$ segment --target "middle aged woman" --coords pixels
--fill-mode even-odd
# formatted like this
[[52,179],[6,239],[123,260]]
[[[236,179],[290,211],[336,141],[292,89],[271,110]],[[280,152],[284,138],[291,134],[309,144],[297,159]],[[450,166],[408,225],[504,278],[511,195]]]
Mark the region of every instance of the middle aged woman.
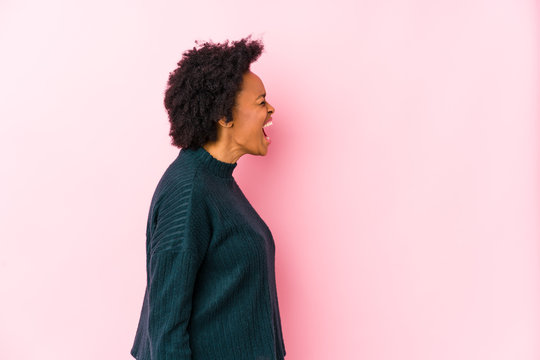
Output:
[[275,278],[275,244],[271,231],[246,198],[232,175],[238,160],[243,154],[266,155],[270,141],[263,127],[271,125],[271,115],[276,111],[266,99],[266,91],[260,78],[250,70],[250,64],[258,59],[263,50],[263,42],[252,40],[248,37],[238,41],[216,44],[209,42],[185,52],[176,69],[170,73],[164,103],[170,117],[172,144],[181,148],[177,157],[164,172],[153,195],[148,216],[146,235],[146,262],[147,280],[141,313],[131,355],[140,360],[283,360],[286,353],[283,339]]

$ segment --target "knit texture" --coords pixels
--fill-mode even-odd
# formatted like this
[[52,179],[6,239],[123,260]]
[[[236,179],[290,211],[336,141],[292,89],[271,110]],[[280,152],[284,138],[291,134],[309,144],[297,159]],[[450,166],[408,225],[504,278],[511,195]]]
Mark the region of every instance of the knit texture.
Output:
[[286,353],[282,334],[274,268],[275,244],[270,230],[248,201],[232,176],[237,164],[221,162],[201,147],[197,149],[181,149],[177,158],[169,165],[158,184],[151,202],[146,231],[146,262],[147,282],[139,322],[131,352],[132,356],[140,360],[283,360]]

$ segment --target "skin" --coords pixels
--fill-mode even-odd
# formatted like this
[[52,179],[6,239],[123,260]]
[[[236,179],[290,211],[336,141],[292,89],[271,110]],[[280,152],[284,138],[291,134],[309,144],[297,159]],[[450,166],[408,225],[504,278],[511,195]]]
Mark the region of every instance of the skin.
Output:
[[262,80],[250,70],[243,75],[243,80],[241,88],[236,96],[236,103],[233,109],[233,120],[227,124],[225,116],[217,122],[217,129],[218,133],[217,140],[213,142],[208,142],[202,146],[215,158],[223,162],[230,163],[236,163],[239,158],[245,154],[249,154],[263,156],[267,155],[268,143],[262,132],[262,127],[267,120],[271,117],[275,110],[266,100],[264,96],[266,92]]

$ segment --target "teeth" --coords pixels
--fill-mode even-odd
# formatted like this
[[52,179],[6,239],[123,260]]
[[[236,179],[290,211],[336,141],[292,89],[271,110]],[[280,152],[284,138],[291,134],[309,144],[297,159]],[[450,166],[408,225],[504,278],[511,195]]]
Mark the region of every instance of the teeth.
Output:
[[272,125],[272,121],[270,121],[264,125],[263,128],[266,127],[271,126]]

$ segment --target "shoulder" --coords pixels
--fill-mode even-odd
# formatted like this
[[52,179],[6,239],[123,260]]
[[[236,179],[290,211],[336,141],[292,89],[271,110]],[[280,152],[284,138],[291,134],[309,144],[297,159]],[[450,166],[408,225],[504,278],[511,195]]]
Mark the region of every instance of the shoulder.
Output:
[[156,187],[152,201],[153,206],[158,206],[162,203],[168,201],[176,203],[189,201],[193,193],[198,187],[198,183],[197,179],[200,178],[200,166],[189,157],[182,153],[181,153],[165,170]]
[[152,202],[152,207],[156,210],[162,208],[187,208],[193,203],[200,203],[204,198],[203,179],[201,179],[201,173],[199,167],[189,167],[175,166],[167,169],[157,185],[155,193]]
[[202,234],[194,234],[200,229],[210,228],[211,218],[204,192],[198,181],[198,171],[193,171],[188,174],[184,172],[175,176],[165,176],[157,188],[150,212],[150,222],[149,237],[151,254],[172,249],[196,249],[205,247]]
[[152,197],[149,212],[149,222],[152,230],[159,218],[163,219],[164,215],[171,214],[178,216],[186,213],[194,202],[199,203],[203,195],[200,189],[200,169],[195,162],[191,162],[188,157],[179,156],[166,169],[160,179],[156,187]]

